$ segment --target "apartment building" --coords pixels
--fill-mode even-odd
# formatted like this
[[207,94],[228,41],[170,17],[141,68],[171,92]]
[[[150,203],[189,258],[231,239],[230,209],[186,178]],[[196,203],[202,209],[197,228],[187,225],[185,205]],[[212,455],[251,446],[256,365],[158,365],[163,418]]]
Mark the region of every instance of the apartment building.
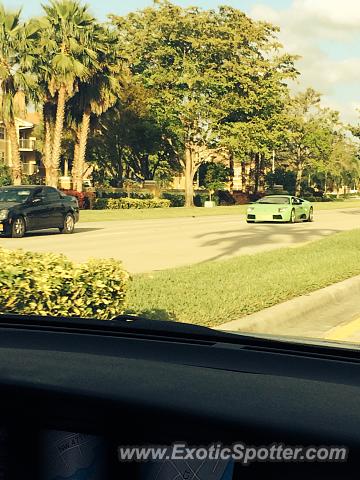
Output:
[[[36,144],[36,138],[33,134],[33,130],[35,125],[34,121],[36,120],[34,114],[29,114],[29,119],[26,120],[17,118],[16,121],[16,126],[19,143],[19,147],[23,168],[24,174],[31,175],[37,171]],[[11,167],[11,145],[9,137],[8,137],[4,123],[0,119],[0,161]]]

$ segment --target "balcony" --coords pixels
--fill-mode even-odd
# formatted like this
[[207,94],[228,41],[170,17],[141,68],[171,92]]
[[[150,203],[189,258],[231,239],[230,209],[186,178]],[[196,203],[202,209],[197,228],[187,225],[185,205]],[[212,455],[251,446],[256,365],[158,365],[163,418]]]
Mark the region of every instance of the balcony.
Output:
[[20,138],[19,141],[19,149],[22,151],[31,151],[35,150],[36,139],[31,137],[32,138]]

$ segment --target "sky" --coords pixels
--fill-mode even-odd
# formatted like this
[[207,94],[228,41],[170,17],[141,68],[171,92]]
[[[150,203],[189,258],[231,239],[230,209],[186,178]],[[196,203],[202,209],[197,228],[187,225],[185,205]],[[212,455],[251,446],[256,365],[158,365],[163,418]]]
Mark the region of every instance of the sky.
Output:
[[[357,111],[360,105],[360,0],[213,0],[174,0],[174,2],[182,6],[196,5],[204,8],[214,8],[220,4],[227,4],[242,10],[253,18],[268,21],[280,27],[279,38],[287,52],[300,55],[301,59],[296,64],[301,76],[292,87],[295,91],[311,87],[323,94],[323,104],[339,111],[344,122],[357,123],[360,115]],[[122,15],[152,4],[152,0],[133,0],[129,2],[122,2],[118,0],[86,0],[94,16],[104,21],[108,13]],[[4,5],[11,9],[22,6],[24,18],[41,14],[41,0],[5,0]]]

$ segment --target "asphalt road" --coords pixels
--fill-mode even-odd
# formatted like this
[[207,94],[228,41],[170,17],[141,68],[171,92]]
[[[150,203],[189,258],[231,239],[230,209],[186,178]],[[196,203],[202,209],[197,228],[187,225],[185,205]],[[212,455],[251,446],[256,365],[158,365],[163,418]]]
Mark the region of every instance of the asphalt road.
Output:
[[77,224],[74,235],[63,235],[54,230],[28,233],[23,239],[0,238],[0,246],[11,249],[21,248],[33,251],[62,253],[76,261],[84,261],[91,257],[102,258],[115,258],[123,261],[124,265],[131,273],[147,272],[207,261],[225,259],[239,255],[259,252],[287,246],[297,245],[321,238],[335,233],[360,227],[360,209],[343,209],[315,212],[315,223],[277,224],[247,224],[244,219],[244,215],[147,220],[94,222]]

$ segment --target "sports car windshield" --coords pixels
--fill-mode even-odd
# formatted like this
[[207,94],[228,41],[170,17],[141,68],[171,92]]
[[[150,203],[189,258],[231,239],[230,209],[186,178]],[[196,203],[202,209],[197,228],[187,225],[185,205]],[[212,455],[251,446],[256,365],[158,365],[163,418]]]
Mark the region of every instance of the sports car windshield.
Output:
[[258,200],[257,204],[258,203],[263,204],[290,204],[290,199],[287,197],[263,197],[262,199]]
[[30,190],[14,188],[10,188],[8,189],[0,189],[0,202],[8,202],[23,203],[29,198],[30,194]]
[[360,297],[360,3],[354,0],[137,0],[133,2],[85,0],[0,0],[0,311],[12,314],[93,318],[104,320],[129,314],[150,319],[193,324],[214,329],[322,342],[329,341],[360,343],[360,302],[353,300]]

